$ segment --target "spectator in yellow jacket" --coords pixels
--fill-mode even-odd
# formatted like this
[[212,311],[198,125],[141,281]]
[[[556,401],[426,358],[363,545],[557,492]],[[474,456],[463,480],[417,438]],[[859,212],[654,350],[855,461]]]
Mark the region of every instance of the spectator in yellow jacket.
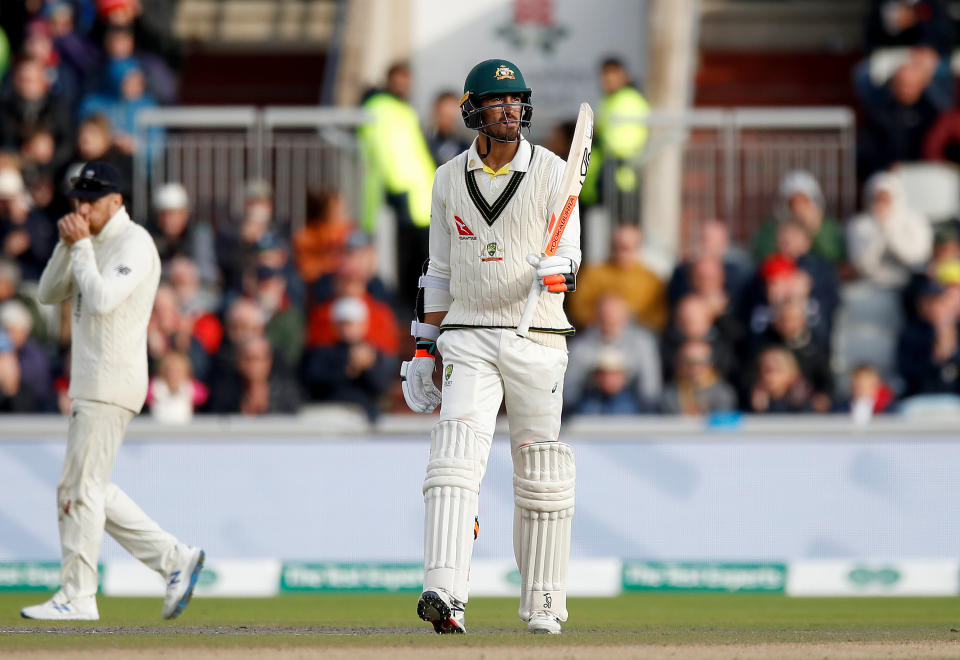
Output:
[[638,253],[641,242],[641,230],[635,225],[622,225],[615,230],[612,240],[610,257],[606,263],[585,266],[579,276],[577,295],[569,297],[569,311],[576,327],[584,327],[592,323],[597,301],[603,296],[613,293],[625,299],[635,321],[657,332],[663,330],[667,317],[666,289],[663,281],[640,261]]

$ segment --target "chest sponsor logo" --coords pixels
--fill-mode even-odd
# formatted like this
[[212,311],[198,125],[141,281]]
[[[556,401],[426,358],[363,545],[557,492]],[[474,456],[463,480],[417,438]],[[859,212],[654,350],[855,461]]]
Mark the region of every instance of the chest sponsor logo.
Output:
[[460,241],[467,240],[477,240],[476,236],[472,232],[464,221],[459,216],[454,216],[455,221]]
[[496,242],[493,242],[486,244],[480,254],[480,258],[481,262],[486,262],[503,261],[503,255],[504,249]]
[[114,270],[120,275],[124,276],[130,274],[131,270],[128,266],[121,264],[114,266]]

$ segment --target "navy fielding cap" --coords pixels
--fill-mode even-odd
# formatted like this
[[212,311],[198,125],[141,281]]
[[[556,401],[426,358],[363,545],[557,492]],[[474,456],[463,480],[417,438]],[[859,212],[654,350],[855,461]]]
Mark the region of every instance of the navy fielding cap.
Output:
[[90,161],[81,168],[78,175],[70,180],[71,188],[66,192],[67,197],[89,200],[95,200],[111,193],[117,193],[122,194],[123,186],[122,176],[115,166],[103,161]]

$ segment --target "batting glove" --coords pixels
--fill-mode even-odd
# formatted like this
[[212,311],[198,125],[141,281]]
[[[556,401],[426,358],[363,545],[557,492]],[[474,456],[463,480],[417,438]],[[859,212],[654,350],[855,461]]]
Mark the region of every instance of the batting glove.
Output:
[[417,342],[417,349],[413,358],[409,361],[402,361],[400,374],[402,391],[407,405],[413,412],[427,414],[434,411],[441,401],[441,393],[434,384],[433,377],[436,349],[435,342],[422,340]]
[[557,256],[541,256],[531,253],[526,256],[527,263],[537,268],[536,276],[541,282],[543,289],[551,293],[573,292],[576,288],[576,274],[573,260],[567,257]]

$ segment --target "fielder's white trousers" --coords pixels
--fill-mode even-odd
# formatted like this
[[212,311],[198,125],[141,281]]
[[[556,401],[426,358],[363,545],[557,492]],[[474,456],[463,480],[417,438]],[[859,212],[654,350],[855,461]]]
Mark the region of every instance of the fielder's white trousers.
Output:
[[[479,458],[478,480],[484,475],[501,403],[505,401],[510,433],[511,453],[521,445],[558,440],[562,413],[563,380],[568,360],[567,351],[545,346],[517,336],[512,329],[480,329],[447,330],[438,338],[437,345],[443,361],[441,374],[442,398],[440,418],[433,434],[447,422],[460,422],[471,430],[464,439],[477,446],[467,448],[466,454]],[[455,569],[438,565],[446,562],[426,551],[424,589],[443,589],[466,603],[465,576],[469,570],[470,547],[459,551]],[[444,539],[447,508],[442,507],[433,523],[429,520],[429,505],[427,526],[435,525],[436,529],[424,530],[428,546],[433,539]],[[474,513],[463,516],[471,528]]]
[[62,554],[61,588],[70,600],[95,595],[98,587],[97,565],[104,530],[131,554],[166,578],[184,558],[185,547],[144,513],[122,490],[109,481],[116,454],[123,440],[125,429],[135,413],[120,407],[103,403],[79,399],[74,401],[69,425],[65,461],[57,492],[59,527]]

